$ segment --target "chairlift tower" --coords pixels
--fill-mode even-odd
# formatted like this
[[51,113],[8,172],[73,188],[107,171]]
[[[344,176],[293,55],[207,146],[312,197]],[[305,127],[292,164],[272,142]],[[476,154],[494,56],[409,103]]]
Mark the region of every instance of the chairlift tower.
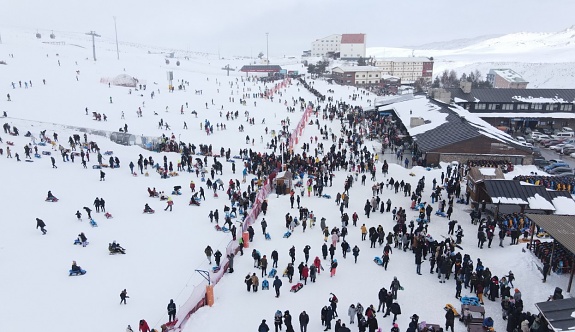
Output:
[[93,58],[95,62],[96,60],[95,41],[95,37],[101,37],[101,35],[98,35],[95,31],[91,31],[88,33],[85,34],[88,35],[92,36],[93,52]]

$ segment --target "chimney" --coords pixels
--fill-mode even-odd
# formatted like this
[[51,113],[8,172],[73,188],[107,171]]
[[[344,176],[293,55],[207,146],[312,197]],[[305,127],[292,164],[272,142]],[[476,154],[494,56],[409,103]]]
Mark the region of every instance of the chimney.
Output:
[[465,93],[471,93],[472,83],[465,80],[461,80],[463,81],[460,81],[460,86],[461,90]]

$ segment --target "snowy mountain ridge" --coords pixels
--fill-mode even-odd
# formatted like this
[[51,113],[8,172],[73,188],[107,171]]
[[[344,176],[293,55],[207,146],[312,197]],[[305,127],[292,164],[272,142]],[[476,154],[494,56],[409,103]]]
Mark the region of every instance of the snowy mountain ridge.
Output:
[[440,75],[444,70],[456,70],[459,74],[477,69],[484,75],[492,68],[510,68],[515,70],[531,83],[529,88],[572,88],[575,81],[575,67],[573,61],[573,54],[575,54],[575,25],[564,30],[552,33],[530,33],[524,32],[505,35],[480,41],[474,44],[459,48],[444,49],[438,44],[438,49],[416,49],[379,47],[367,48],[367,56],[382,57],[395,57],[422,56],[433,57],[435,61],[434,68],[434,76]]

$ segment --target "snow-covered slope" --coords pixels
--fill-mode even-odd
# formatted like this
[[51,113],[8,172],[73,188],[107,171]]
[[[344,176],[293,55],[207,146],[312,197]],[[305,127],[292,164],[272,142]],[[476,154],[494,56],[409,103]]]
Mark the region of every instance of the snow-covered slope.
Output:
[[[230,234],[215,231],[207,216],[211,210],[222,209],[229,201],[222,191],[217,199],[208,191],[200,207],[187,205],[191,194],[188,183],[206,187],[196,175],[184,172],[164,180],[148,166],[149,175],[132,176],[127,165],[141,154],[160,163],[164,156],[176,167],[179,154],[149,152],[136,146],[120,146],[101,136],[89,134],[87,140],[97,142],[102,151],[110,151],[122,162],[119,169],[105,169],[106,181],[100,181],[93,152],[85,170],[78,160],[67,162],[49,146],[37,146],[42,158],[16,162],[16,152],[24,159],[24,145],[33,142],[22,134],[29,130],[37,139],[43,129],[50,138],[56,131],[63,146],[71,134],[84,134],[75,127],[113,132],[128,123],[130,132],[147,136],[172,135],[185,142],[229,148],[235,156],[241,148],[272,152],[266,146],[273,134],[265,129],[278,130],[288,117],[294,127],[302,112],[287,113],[285,102],[291,106],[295,98],[316,99],[297,83],[280,90],[272,101],[251,96],[274,85],[249,82],[242,73],[221,70],[227,63],[234,69],[252,61],[244,59],[220,59],[210,54],[179,54],[167,65],[162,50],[145,46],[123,44],[118,62],[113,43],[97,42],[98,62],[93,62],[90,39],[59,36],[54,40],[63,44],[44,44],[29,33],[13,34],[3,31],[0,58],[8,65],[0,65],[0,109],[9,115],[1,121],[19,129],[20,137],[0,133],[4,154],[0,156],[2,217],[0,223],[0,331],[124,331],[129,323],[136,332],[139,319],[145,319],[156,330],[167,320],[166,305],[173,298],[179,308],[203,279],[194,270],[210,270],[203,249],[208,245],[222,251],[231,240]],[[402,332],[415,312],[426,322],[442,324],[446,302],[458,306],[453,279],[440,285],[436,274],[430,274],[428,261],[423,263],[422,276],[415,273],[413,254],[395,249],[387,271],[371,261],[382,253],[382,247],[370,248],[368,241],[361,241],[359,225],[382,226],[389,233],[394,223],[390,213],[374,213],[369,219],[362,214],[364,201],[372,197],[371,179],[363,186],[356,181],[351,189],[348,214],[359,213],[358,227],[350,226],[347,242],[362,249],[357,264],[342,256],[339,246],[335,256],[341,264],[332,278],[323,270],[316,283],[306,285],[299,293],[289,293],[289,282],[284,278],[281,298],[274,298],[273,290],[247,294],[243,280],[247,273],[258,273],[249,254],[254,248],[267,255],[278,249],[280,272],[286,266],[288,249],[296,245],[296,265],[303,260],[302,246],[311,245],[311,257],[320,256],[324,238],[318,226],[303,233],[299,226],[289,239],[282,238],[286,212],[296,216],[298,210],[289,208],[289,197],[270,195],[267,219],[272,240],[265,241],[256,221],[256,236],[245,255],[235,258],[235,273],[227,275],[215,286],[216,305],[203,308],[189,319],[185,331],[255,331],[263,318],[271,325],[275,310],[290,310],[297,328],[297,315],[304,309],[310,314],[310,332],[322,329],[318,314],[333,291],[338,297],[341,320],[348,324],[346,313],[350,303],[377,304],[377,292],[397,276],[405,289],[398,297],[403,313],[397,320]],[[541,285],[537,259],[519,246],[476,248],[476,226],[469,224],[469,206],[456,204],[453,214],[466,233],[462,246],[474,260],[479,258],[499,277],[513,270],[527,310],[535,312],[534,302],[544,301],[556,286],[565,287],[567,276],[552,275]],[[425,175],[424,200],[428,200],[433,179],[440,179],[442,170],[404,169],[392,153],[379,156],[390,163],[389,175],[414,184]],[[329,227],[340,227],[340,212],[332,199],[303,196],[301,205],[312,209],[318,220],[325,216]],[[374,96],[362,93],[357,101],[351,99],[358,89],[315,81],[314,88],[348,104],[366,107]],[[124,72],[147,81],[147,89],[136,91],[100,83],[101,77],[113,77]],[[147,195],[148,186],[170,193],[174,185],[182,185],[183,196],[174,196],[173,212],[163,211],[167,204]],[[99,226],[90,228],[83,206],[91,207],[96,196],[104,199],[113,219],[105,219],[102,213],[91,213]],[[381,197],[407,209],[409,221],[418,215],[409,209],[409,198],[385,189]],[[499,302],[486,301],[486,313],[495,319],[495,330],[504,331]],[[437,217],[429,226],[430,235],[439,240],[448,235],[445,219]],[[189,82],[185,91],[167,92],[166,71],[173,71],[175,80]],[[337,171],[332,186],[324,190],[333,197],[342,191],[347,172]],[[241,178],[240,161],[235,175],[227,161],[219,158],[224,165],[222,182]],[[107,245],[116,239],[128,250],[126,255],[109,256]],[[330,122],[319,117],[319,123],[338,136],[342,129],[338,121]],[[68,270],[74,259],[88,274],[69,278]],[[306,127],[299,145],[320,134],[316,125]],[[301,65],[290,59],[271,59],[285,68],[302,70]],[[84,232],[91,244],[84,248],[72,244],[80,232]],[[392,318],[376,314],[382,331],[390,330]],[[35,217],[46,221],[48,233],[44,236],[36,227]],[[206,119],[214,125],[214,133],[208,136],[200,127]],[[55,204],[43,201],[48,189],[61,200]],[[119,305],[120,290],[128,290],[128,305]],[[107,121],[93,121],[91,111],[107,114]],[[141,214],[145,202],[157,211],[154,215]],[[158,128],[159,119],[172,125],[170,130]],[[225,118],[227,111],[240,113],[236,120]],[[58,168],[52,168],[49,156],[41,152],[51,152]],[[75,219],[76,210],[84,214],[83,222]],[[455,331],[462,332],[467,329],[457,321]],[[377,142],[366,142],[367,147],[380,149]],[[225,123],[227,130],[217,130],[216,123]],[[256,124],[246,123],[246,110]],[[239,98],[247,99],[247,105],[240,105]],[[10,146],[13,158],[5,157]],[[320,139],[327,149],[332,143]],[[387,181],[379,172],[377,181]],[[141,106],[143,117],[135,116]],[[319,145],[310,143],[312,153]],[[246,134],[254,141],[246,144]],[[4,98],[9,92],[12,102]],[[535,170],[524,168],[525,174]]]
[[459,74],[477,69],[484,75],[492,68],[510,68],[521,74],[530,83],[529,88],[572,88],[575,81],[575,67],[573,57],[575,53],[575,26],[556,33],[518,33],[482,40],[476,43],[462,47],[456,43],[446,42],[447,47],[410,49],[379,47],[368,48],[368,55],[378,57],[410,56],[412,55],[433,57],[435,61],[434,68],[434,75],[438,75],[445,70],[456,70]]

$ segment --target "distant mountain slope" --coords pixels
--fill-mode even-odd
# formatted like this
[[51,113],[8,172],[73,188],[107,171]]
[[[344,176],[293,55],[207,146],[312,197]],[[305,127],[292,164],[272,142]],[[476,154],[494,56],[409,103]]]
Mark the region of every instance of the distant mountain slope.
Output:
[[434,76],[438,75],[444,70],[456,70],[459,74],[477,69],[484,75],[492,68],[510,68],[515,70],[531,83],[529,87],[538,88],[573,88],[575,84],[575,68],[574,64],[575,44],[575,25],[567,29],[553,33],[515,33],[487,39],[477,37],[476,43],[467,45],[465,40],[459,44],[457,41],[432,43],[420,46],[425,47],[435,46],[434,48],[422,49],[395,48],[381,47],[368,48],[367,52],[368,56],[381,57],[424,56],[435,58]]
[[473,45],[486,40],[496,38],[502,36],[501,34],[492,34],[490,35],[484,35],[476,37],[470,38],[465,38],[457,39],[446,41],[434,42],[418,45],[404,46],[403,48],[418,50],[425,50],[429,49],[436,50],[442,50],[463,48],[469,46]]

